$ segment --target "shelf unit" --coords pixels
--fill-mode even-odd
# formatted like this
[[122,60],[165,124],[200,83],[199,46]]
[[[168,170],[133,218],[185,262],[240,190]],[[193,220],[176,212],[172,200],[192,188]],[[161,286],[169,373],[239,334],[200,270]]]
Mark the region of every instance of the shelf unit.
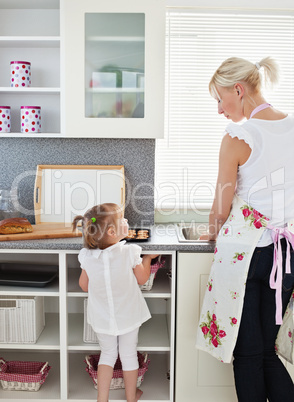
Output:
[[[0,344],[0,356],[7,360],[27,360],[48,361],[52,368],[47,379],[38,392],[15,391],[5,391],[0,387],[0,400],[16,400],[29,399],[41,401],[78,401],[96,400],[97,394],[90,377],[86,371],[85,354],[96,354],[99,350],[99,344],[83,342],[84,315],[84,300],[88,295],[81,291],[78,285],[80,270],[78,259],[78,251],[68,250],[12,250],[2,249],[0,253],[0,262],[14,262],[19,261],[35,263],[59,264],[59,277],[48,286],[43,288],[4,286],[0,286],[0,295],[21,296],[44,296],[46,326],[35,344]],[[163,402],[173,402],[174,374],[175,286],[175,251],[155,251],[165,257],[166,263],[164,268],[160,268],[154,281],[152,289],[143,293],[153,317],[141,326],[139,334],[138,350],[147,352],[150,359],[150,364],[141,387],[143,392],[142,401]],[[124,390],[110,391],[110,401],[116,402],[125,400]],[[168,271],[172,271],[172,279],[167,275]],[[145,254],[154,253],[146,250]]]
[[[41,1],[31,0],[24,2],[17,0],[4,1],[0,2],[0,68],[2,73],[0,79],[0,105],[11,106],[11,133],[1,133],[6,137],[61,137],[62,117],[61,108],[60,67],[60,49],[61,45],[60,30],[60,13],[59,0],[47,0]],[[10,88],[10,64],[11,60],[25,60],[31,62],[32,72],[32,86],[23,88]],[[26,133],[20,133],[20,106],[41,106],[42,134]]]

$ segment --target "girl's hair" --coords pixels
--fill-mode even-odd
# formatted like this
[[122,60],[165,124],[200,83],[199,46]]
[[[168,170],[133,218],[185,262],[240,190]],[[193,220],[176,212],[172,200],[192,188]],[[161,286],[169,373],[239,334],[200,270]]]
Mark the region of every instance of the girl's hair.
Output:
[[106,247],[105,238],[107,234],[107,230],[111,227],[116,227],[117,223],[117,219],[120,212],[122,212],[121,208],[117,204],[109,203],[106,203],[95,206],[87,211],[84,216],[80,215],[75,217],[73,221],[72,226],[74,231],[77,227],[78,223],[81,219],[84,239],[84,245],[86,248],[93,249],[100,248],[102,249]]
[[209,84],[209,91],[212,96],[218,97],[218,93],[216,87],[217,86],[228,88],[232,88],[237,82],[245,82],[253,93],[261,91],[261,75],[259,70],[262,66],[264,70],[264,77],[265,83],[275,85],[278,81],[278,64],[270,57],[263,58],[261,61],[255,64],[242,58],[232,57],[225,60],[215,72]]

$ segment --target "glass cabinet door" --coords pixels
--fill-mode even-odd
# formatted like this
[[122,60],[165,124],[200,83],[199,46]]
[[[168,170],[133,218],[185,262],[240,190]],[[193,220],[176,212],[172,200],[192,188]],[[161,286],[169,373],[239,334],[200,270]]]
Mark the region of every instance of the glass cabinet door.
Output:
[[65,135],[71,137],[132,138],[164,138],[164,93],[165,67],[164,63],[165,47],[165,0],[129,0],[125,2],[118,0],[109,0],[105,2],[94,0],[63,0],[61,4],[61,15],[64,22],[63,61],[64,68],[63,103],[65,114]]
[[98,118],[144,118],[145,39],[145,15],[141,13],[85,13],[85,117]]

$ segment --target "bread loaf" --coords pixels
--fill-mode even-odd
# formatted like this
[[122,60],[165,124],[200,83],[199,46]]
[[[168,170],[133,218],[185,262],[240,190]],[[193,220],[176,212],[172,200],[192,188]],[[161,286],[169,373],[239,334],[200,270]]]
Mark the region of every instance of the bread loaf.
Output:
[[32,226],[29,221],[25,218],[10,218],[0,221],[0,234],[9,234],[26,233],[33,232],[33,230]]

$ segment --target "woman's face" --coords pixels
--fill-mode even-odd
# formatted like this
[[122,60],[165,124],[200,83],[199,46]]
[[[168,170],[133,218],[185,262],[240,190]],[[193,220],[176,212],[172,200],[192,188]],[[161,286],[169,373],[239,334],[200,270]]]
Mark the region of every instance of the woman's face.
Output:
[[240,89],[237,88],[239,87],[229,88],[222,87],[216,86],[218,96],[216,99],[218,103],[218,113],[223,114],[226,118],[231,120],[234,122],[239,122],[244,118],[243,109],[240,93]]

